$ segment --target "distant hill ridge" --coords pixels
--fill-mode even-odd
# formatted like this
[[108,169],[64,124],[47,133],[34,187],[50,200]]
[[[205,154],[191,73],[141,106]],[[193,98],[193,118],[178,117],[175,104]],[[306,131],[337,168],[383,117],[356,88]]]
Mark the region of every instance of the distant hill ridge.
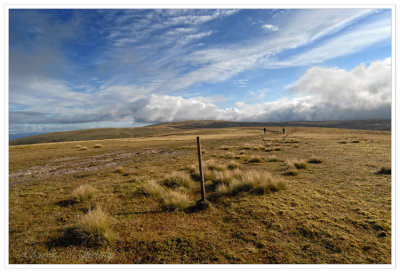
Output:
[[377,119],[375,120],[332,121],[296,121],[280,122],[276,123],[272,122],[245,122],[223,121],[185,121],[165,123],[158,124],[141,127],[127,128],[110,128],[92,129],[58,132],[48,133],[40,135],[36,135],[8,141],[12,145],[18,145],[42,143],[73,141],[96,140],[122,138],[147,137],[160,135],[171,134],[182,132],[182,130],[208,128],[208,129],[217,128],[244,127],[272,127],[276,126],[283,127],[288,127],[292,126],[299,127],[315,127],[336,128],[351,129],[370,130],[391,131],[391,119]]

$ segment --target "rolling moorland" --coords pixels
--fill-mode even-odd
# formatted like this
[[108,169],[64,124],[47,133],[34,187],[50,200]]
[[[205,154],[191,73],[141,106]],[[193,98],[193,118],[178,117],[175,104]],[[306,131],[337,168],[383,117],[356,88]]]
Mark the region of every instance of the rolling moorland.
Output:
[[[283,135],[279,126],[268,126],[265,135],[261,124],[234,127],[217,125],[213,122],[180,122],[128,129],[100,129],[58,133],[25,138],[26,143],[39,143],[26,145],[16,141],[10,141],[9,154],[9,260],[10,264],[31,263],[94,263],[161,264],[165,263],[192,264],[212,263],[227,264],[255,264],[332,263],[357,264],[362,263],[391,264],[391,133],[384,122],[373,130],[292,126],[285,125],[287,135]],[[197,155],[196,136],[201,138],[207,199],[211,205],[203,210],[195,204],[201,198]]]

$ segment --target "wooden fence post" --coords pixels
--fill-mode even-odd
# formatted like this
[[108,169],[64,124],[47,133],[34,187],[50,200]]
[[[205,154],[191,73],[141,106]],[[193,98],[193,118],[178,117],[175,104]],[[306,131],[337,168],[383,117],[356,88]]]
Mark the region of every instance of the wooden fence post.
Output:
[[199,162],[199,166],[201,182],[201,188],[202,202],[206,202],[205,193],[205,186],[204,177],[202,161],[202,156],[201,147],[200,138],[198,135],[197,140],[198,158]]

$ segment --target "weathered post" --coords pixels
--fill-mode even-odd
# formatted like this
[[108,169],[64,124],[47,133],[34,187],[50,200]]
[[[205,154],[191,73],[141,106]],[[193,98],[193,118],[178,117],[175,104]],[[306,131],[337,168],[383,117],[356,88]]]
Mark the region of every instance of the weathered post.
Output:
[[199,167],[201,183],[201,190],[202,200],[200,200],[204,203],[206,203],[205,192],[205,186],[203,170],[202,161],[202,156],[201,147],[200,138],[198,135],[197,139],[198,157],[199,163]]

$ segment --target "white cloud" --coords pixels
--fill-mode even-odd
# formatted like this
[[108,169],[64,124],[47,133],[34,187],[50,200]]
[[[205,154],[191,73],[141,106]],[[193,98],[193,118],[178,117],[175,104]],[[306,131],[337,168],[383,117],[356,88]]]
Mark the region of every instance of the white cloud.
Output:
[[272,31],[277,31],[279,28],[276,26],[270,24],[266,24],[262,26],[264,29]]
[[[290,100],[286,98],[262,104],[250,105],[238,101],[233,108],[220,109],[214,103],[207,103],[194,99],[185,99],[181,97],[153,95],[147,99],[132,104],[133,116],[137,122],[161,122],[197,119],[220,119],[242,121],[277,121],[300,120],[324,120],[378,118],[390,118],[391,108],[391,67],[388,60],[372,62],[368,67],[362,64],[349,71],[335,68],[312,67],[295,83],[288,88],[298,96]],[[249,93],[255,96],[265,96],[265,90],[260,90]]]
[[[374,62],[367,66],[362,64],[349,71],[337,68],[317,67],[312,67],[293,84],[287,87],[297,96],[291,100],[286,98],[271,102],[250,105],[243,102],[237,102],[233,108],[219,108],[212,99],[203,97],[185,99],[179,96],[157,95],[144,92],[134,86],[108,86],[99,94],[92,93],[84,94],[73,92],[66,87],[59,83],[46,83],[53,88],[53,93],[49,99],[50,91],[41,93],[42,97],[38,97],[36,101],[28,95],[18,99],[31,99],[34,106],[30,109],[23,111],[15,111],[10,113],[10,120],[15,128],[29,123],[34,124],[69,124],[73,123],[115,121],[120,122],[127,121],[147,123],[166,122],[184,120],[225,120],[250,121],[324,120],[378,118],[390,118],[391,110],[391,70],[390,59]],[[248,93],[259,99],[265,96],[266,90],[256,90]],[[44,98],[51,106],[42,108],[43,102],[39,101]],[[31,88],[39,88],[44,86],[37,83]],[[102,106],[94,107],[94,103]],[[58,102],[63,99],[62,105]],[[43,112],[38,109],[48,110]]]
[[134,121],[139,122],[166,122],[186,120],[195,120],[202,119],[206,120],[211,119],[232,119],[232,114],[234,114],[235,110],[227,109],[219,109],[215,104],[207,103],[197,99],[184,99],[178,96],[156,95],[152,94],[149,98],[137,101],[131,105]]
[[279,27],[280,31],[275,32],[267,39],[263,39],[245,46],[228,46],[224,48],[214,48],[195,51],[182,61],[199,66],[199,68],[177,78],[174,84],[169,86],[171,90],[175,90],[188,87],[203,82],[222,82],[238,74],[243,71],[261,67],[270,67],[308,65],[313,64],[336,57],[348,54],[364,48],[385,38],[390,38],[390,20],[383,19],[363,27],[355,28],[336,38],[330,38],[321,46],[310,50],[304,55],[296,53],[289,59],[279,59],[279,54],[292,49],[307,45],[318,39],[334,33],[340,29],[370,13],[372,10],[336,9],[328,9],[324,10],[308,10],[294,11],[290,14],[282,15]]

